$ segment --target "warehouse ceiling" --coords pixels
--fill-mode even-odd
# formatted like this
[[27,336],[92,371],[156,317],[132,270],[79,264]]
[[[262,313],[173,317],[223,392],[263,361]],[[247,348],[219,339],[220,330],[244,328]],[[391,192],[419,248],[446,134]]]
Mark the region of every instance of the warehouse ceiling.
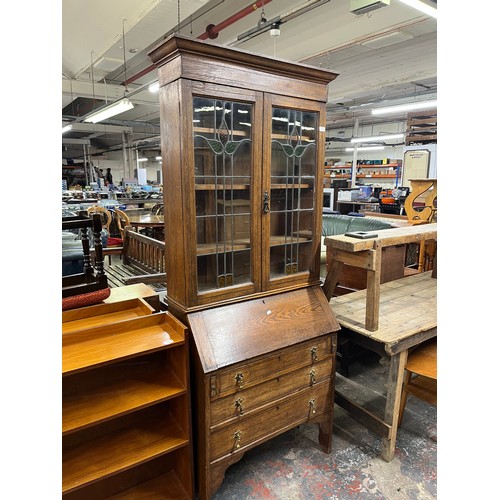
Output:
[[[351,0],[178,0],[86,0],[65,0],[62,4],[62,124],[72,124],[72,129],[63,135],[63,159],[81,154],[81,143],[89,144],[94,151],[120,149],[124,137],[142,146],[158,147],[159,123],[158,93],[149,92],[148,85],[158,80],[147,54],[156,44],[173,32],[282,59],[287,59],[331,70],[340,75],[330,84],[327,108],[327,137],[342,129],[352,127],[357,119],[359,126],[405,120],[405,114],[374,118],[371,114],[372,107],[437,98],[437,20],[397,0],[391,0],[390,4],[363,14],[351,13]],[[95,125],[82,122],[88,113],[127,95],[136,106],[132,109]],[[271,21],[279,22],[279,37],[270,36]],[[436,8],[438,0],[423,0]]]

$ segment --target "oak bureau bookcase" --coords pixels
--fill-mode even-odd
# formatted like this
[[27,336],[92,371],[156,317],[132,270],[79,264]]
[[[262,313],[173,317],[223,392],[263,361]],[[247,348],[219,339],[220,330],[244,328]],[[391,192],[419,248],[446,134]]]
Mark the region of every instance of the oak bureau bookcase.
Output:
[[338,75],[326,70],[264,56],[179,35],[172,35],[148,54],[159,70],[161,139],[164,194],[167,291],[166,300],[169,310],[190,328],[192,342],[193,408],[197,477],[200,498],[209,498],[222,482],[225,470],[249,449],[304,422],[319,423],[319,444],[327,452],[331,450],[337,321],[320,287],[320,248],[325,127],[325,107],[329,83]]

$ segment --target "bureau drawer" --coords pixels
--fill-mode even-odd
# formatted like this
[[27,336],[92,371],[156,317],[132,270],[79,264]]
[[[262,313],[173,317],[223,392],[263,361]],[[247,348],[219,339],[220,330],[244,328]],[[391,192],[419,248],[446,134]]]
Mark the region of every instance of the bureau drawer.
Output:
[[276,400],[274,404],[245,418],[239,419],[219,428],[211,433],[211,445],[210,460],[213,461],[226,455],[246,450],[260,441],[278,434],[318,416],[319,416],[333,405],[331,389],[332,385],[330,380],[326,380],[314,386],[305,389],[286,397]]
[[274,401],[287,395],[312,386],[332,377],[334,358],[330,357],[314,364],[303,367],[295,371],[286,373],[280,376],[276,376],[267,381],[236,393],[216,400],[211,405],[211,423],[212,429],[223,422],[236,418],[241,420],[244,416],[249,415],[264,404]]
[[249,362],[239,363],[218,371],[210,376],[211,398],[213,400],[251,387],[304,366],[312,366],[325,359],[331,357],[335,347],[334,343],[335,335],[326,335],[319,338],[275,351],[270,355],[261,356]]

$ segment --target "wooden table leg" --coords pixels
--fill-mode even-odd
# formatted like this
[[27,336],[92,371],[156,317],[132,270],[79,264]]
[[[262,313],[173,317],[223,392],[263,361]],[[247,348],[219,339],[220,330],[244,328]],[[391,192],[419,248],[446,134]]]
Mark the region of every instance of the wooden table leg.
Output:
[[322,289],[325,295],[328,302],[329,302],[333,295],[335,289],[338,283],[339,277],[344,264],[338,260],[332,259]]
[[404,370],[407,361],[408,351],[404,350],[390,358],[390,366],[387,391],[385,413],[384,421],[390,426],[389,438],[382,438],[382,450],[381,455],[383,460],[390,462],[394,457],[396,438],[398,427],[398,419],[400,407]]
[[381,245],[377,242],[374,246],[373,250],[368,251],[367,283],[366,300],[365,328],[370,331],[377,331],[379,324],[380,292],[381,266]]

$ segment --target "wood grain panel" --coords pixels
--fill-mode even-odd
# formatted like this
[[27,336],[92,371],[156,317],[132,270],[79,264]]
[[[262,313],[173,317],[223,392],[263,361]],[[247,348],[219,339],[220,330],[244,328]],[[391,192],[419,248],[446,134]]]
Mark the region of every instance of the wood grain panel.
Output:
[[[325,314],[323,306],[328,303],[321,291],[315,294],[315,288],[308,288],[225,306],[188,314],[188,320],[193,334],[196,339],[206,338],[211,348],[212,355],[207,356],[204,352],[200,353],[203,370],[207,373],[222,367],[273,351],[287,345],[291,345],[339,330],[335,317]],[[235,331],[234,324],[241,325]]]
[[[173,332],[165,320],[165,313],[157,313],[151,315],[113,324],[70,333],[64,335],[62,345],[63,359],[62,366],[64,375],[81,370],[92,368],[107,363],[144,353],[151,352],[184,343],[184,338],[177,333]],[[102,349],[105,344],[107,349]]]
[[166,367],[153,372],[148,372],[109,383],[104,382],[101,386],[84,393],[77,393],[72,396],[66,396],[63,400],[62,410],[63,434],[81,429],[122,415],[171,398],[186,393],[187,388],[186,383],[181,383],[173,372]]
[[[226,425],[227,421],[235,419],[240,419],[245,415],[250,415],[263,404],[270,401],[312,386],[332,377],[332,369],[333,359],[330,353],[330,358],[316,364],[303,367],[298,370],[281,375],[277,371],[271,380],[219,399],[213,402],[211,406],[211,422],[213,430],[220,425]],[[234,404],[238,399],[238,405]]]
[[243,377],[243,388],[247,389],[272,378],[279,377],[294,371],[300,367],[307,366],[312,368],[319,362],[331,357],[333,350],[333,340],[331,336],[325,336],[320,338],[294,345],[244,363],[240,363],[229,368],[219,370],[215,376],[217,378],[219,390],[217,396],[221,397],[230,394],[237,394],[241,392],[236,381],[236,375],[240,373]]
[[141,425],[126,428],[97,439],[63,451],[63,462],[62,466],[63,482],[62,492],[67,492],[128,468],[165,453],[187,445],[188,437],[170,415],[164,414],[155,416],[142,422]]
[[[325,412],[330,403],[332,386],[329,380],[323,382],[312,388],[300,391],[294,395],[274,400],[268,404],[272,408],[271,412],[265,407],[258,413],[230,424],[213,432],[212,436],[211,461],[228,454],[242,451],[263,437],[280,429],[287,428],[306,422],[314,417],[316,413],[321,414]],[[239,443],[234,434],[239,431],[241,436]],[[314,399],[314,410],[312,403]]]
[[140,298],[136,298],[116,303],[102,304],[65,311],[62,312],[62,333],[68,333],[85,328],[90,328],[139,317],[154,313],[154,309],[144,300]]

